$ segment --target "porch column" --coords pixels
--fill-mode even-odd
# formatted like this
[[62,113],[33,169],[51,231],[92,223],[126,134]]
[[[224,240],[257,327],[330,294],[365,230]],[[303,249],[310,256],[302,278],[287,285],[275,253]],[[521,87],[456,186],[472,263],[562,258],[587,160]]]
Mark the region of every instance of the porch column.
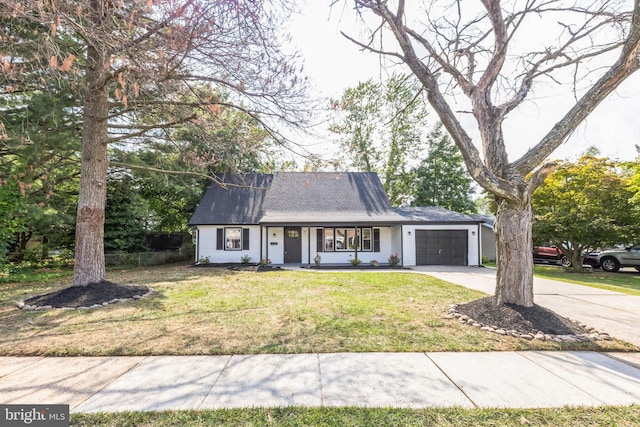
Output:
[[262,259],[263,252],[264,234],[263,236],[264,230],[262,225],[260,225],[260,259]]
[[[266,229],[267,234],[266,237],[266,242],[265,259],[269,259],[269,244],[270,246],[269,237],[269,226],[267,226]],[[262,261],[262,260],[263,259],[259,260]]]
[[358,230],[358,226],[355,226],[354,246],[355,254],[355,259],[359,258],[358,257],[358,247],[359,239]]
[[311,252],[311,231],[310,233],[311,227],[309,226],[307,227],[308,243],[308,267],[310,267],[311,263],[310,250]]
[[404,256],[404,230],[403,225],[400,225],[400,242],[401,246],[400,249],[401,265],[404,266],[405,259]]

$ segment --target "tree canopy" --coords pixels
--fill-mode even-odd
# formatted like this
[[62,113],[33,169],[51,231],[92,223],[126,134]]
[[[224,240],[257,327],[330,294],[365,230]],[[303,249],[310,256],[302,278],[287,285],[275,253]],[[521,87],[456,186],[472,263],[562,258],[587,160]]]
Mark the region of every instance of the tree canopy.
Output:
[[637,207],[632,204],[634,193],[629,186],[629,175],[622,164],[606,159],[587,155],[574,162],[561,162],[540,187],[534,192],[532,200],[535,214],[533,233],[534,240],[540,242],[551,242],[562,250],[577,271],[581,269],[584,251],[604,248],[618,244],[633,242],[638,235],[640,220]]
[[355,87],[346,89],[340,100],[333,100],[332,104],[339,117],[330,129],[340,137],[339,143],[342,150],[338,163],[346,163],[347,167],[368,172],[378,172],[391,202],[395,206],[408,205],[412,197],[412,183],[414,176],[411,172],[409,161],[416,158],[424,147],[427,122],[427,110],[424,102],[420,100],[423,95],[411,76],[393,75],[385,83],[376,83],[372,80],[362,82]]

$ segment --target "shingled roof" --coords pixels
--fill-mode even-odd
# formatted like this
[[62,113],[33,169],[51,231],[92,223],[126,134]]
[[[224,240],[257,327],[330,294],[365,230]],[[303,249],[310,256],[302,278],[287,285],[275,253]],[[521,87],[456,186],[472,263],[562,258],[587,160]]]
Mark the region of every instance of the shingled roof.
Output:
[[221,225],[258,224],[264,214],[264,199],[273,179],[273,174],[248,174],[244,175],[228,174],[226,175],[218,176],[223,185],[217,183],[209,186],[189,222],[190,225],[216,224]]
[[275,225],[298,224],[319,225],[342,224],[397,224],[411,222],[478,222],[471,217],[435,207],[421,208],[396,208],[392,207],[377,174],[360,172],[281,172],[270,174],[224,175],[219,178],[224,184],[214,184],[208,187],[199,205],[189,222],[190,225],[225,225],[256,224]]

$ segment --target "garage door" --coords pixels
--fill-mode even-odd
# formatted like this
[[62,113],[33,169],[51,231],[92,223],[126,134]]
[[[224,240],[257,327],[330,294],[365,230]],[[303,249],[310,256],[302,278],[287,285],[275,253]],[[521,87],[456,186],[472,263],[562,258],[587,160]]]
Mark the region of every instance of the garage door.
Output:
[[468,265],[467,256],[468,234],[468,230],[416,230],[416,265]]

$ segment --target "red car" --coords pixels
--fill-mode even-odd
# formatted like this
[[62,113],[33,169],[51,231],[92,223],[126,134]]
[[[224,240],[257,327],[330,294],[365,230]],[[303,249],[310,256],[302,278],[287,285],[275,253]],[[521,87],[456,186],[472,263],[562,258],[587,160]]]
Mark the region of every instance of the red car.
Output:
[[541,245],[543,246],[534,246],[533,251],[533,257],[534,263],[542,263],[557,264],[561,264],[565,266],[570,266],[570,262],[557,247],[552,245],[547,246]]

